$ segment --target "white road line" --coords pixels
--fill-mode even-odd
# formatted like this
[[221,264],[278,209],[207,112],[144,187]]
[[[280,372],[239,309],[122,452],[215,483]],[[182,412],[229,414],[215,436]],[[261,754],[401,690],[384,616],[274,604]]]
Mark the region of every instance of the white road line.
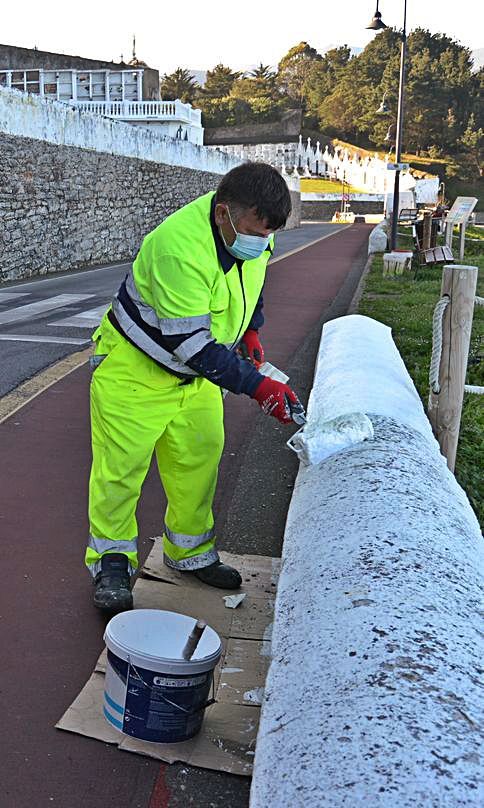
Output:
[[0,292],[0,303],[5,302],[9,302],[15,299],[21,298],[29,295],[31,293],[24,292],[26,293],[17,292],[19,293],[9,292]]
[[109,303],[105,303],[95,308],[81,312],[71,317],[64,318],[55,322],[49,323],[50,326],[63,327],[92,328],[98,326],[104,314],[108,307]]
[[0,341],[15,341],[28,342],[51,343],[62,344],[85,345],[91,341],[88,339],[83,339],[69,338],[50,336],[31,335],[25,334],[0,334]]
[[83,270],[75,272],[66,271],[65,273],[60,274],[53,273],[47,277],[38,278],[29,282],[23,281],[18,284],[13,284],[8,288],[25,287],[41,283],[43,284],[52,281],[61,282],[65,280],[69,280],[74,277],[85,276],[98,272],[120,269],[126,267],[128,268],[132,266],[132,261],[113,265],[108,265],[89,270]]
[[41,313],[63,307],[67,305],[79,302],[88,298],[94,297],[94,294],[64,294],[52,297],[33,303],[11,309],[0,313],[0,325],[29,319]]

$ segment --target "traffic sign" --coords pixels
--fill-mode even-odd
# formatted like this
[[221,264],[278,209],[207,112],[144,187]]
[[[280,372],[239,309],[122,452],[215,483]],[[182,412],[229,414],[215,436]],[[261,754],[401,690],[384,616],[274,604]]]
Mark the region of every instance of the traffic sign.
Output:
[[410,169],[409,168],[409,163],[390,163],[390,162],[386,164],[387,171],[388,170],[398,170],[402,171]]

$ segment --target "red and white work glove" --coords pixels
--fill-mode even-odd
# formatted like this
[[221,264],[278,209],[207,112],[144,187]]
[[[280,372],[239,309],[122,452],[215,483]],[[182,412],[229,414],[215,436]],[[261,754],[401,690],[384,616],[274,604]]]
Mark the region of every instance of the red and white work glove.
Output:
[[296,394],[288,385],[266,377],[258,386],[252,396],[258,403],[264,413],[277,418],[283,424],[291,424],[292,418],[290,403],[296,406],[302,407]]
[[264,361],[264,352],[257,330],[249,329],[244,334],[239,345],[239,353],[243,359],[247,359],[258,368]]

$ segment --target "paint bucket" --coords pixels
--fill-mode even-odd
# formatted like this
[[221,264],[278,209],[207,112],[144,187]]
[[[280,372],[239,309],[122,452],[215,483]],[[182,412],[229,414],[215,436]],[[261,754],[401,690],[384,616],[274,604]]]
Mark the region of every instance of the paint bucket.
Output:
[[205,708],[215,700],[208,700],[215,667],[220,657],[222,648],[219,636],[212,628],[206,627],[191,659],[184,659],[183,653],[187,640],[197,621],[187,616],[162,610],[137,609],[114,616],[107,625],[104,636],[107,648],[107,662],[103,709],[106,720],[123,733],[141,740],[162,743],[182,742],[196,735],[201,728]]

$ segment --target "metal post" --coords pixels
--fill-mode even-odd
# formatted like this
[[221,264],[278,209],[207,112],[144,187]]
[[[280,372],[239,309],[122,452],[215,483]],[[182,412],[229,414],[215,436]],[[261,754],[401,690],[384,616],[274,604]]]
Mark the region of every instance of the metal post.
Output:
[[448,296],[449,302],[443,316],[442,339],[442,347],[439,371],[440,392],[430,391],[428,406],[428,416],[442,453],[446,457],[449,470],[454,471],[460,425],[470,340],[472,327],[478,270],[476,266],[444,265],[441,289],[441,297]]
[[465,244],[465,238],[466,226],[467,222],[465,221],[460,224],[459,231],[459,260],[464,260]]
[[[407,0],[404,0],[404,20],[402,37],[400,71],[397,122],[396,147],[396,154],[395,161],[398,165],[401,161],[402,140],[404,111],[404,93],[405,77],[406,55],[406,30]],[[399,205],[399,195],[400,171],[397,167],[395,174],[393,200],[392,223],[390,245],[391,250],[396,249],[397,243],[397,236]]]

